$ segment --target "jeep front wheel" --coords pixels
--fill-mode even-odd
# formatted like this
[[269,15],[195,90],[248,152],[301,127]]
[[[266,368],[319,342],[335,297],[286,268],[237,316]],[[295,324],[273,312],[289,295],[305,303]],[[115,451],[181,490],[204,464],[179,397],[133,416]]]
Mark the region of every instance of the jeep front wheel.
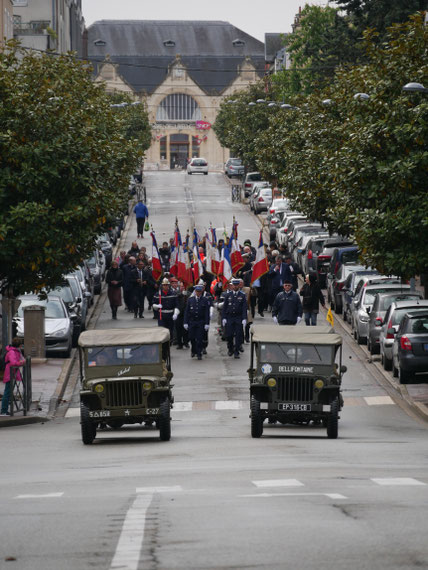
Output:
[[171,431],[170,408],[170,402],[168,398],[161,403],[160,408],[160,416],[158,421],[160,436],[161,441],[169,441],[171,436]]
[[327,437],[335,440],[338,436],[338,430],[339,408],[339,401],[337,398],[331,402],[330,414],[327,419]]
[[89,408],[83,403],[81,403],[81,428],[82,442],[86,445],[92,444],[96,436],[96,426],[91,420],[89,416]]
[[260,408],[260,402],[255,396],[251,396],[251,436],[254,438],[261,438],[263,431],[263,417]]

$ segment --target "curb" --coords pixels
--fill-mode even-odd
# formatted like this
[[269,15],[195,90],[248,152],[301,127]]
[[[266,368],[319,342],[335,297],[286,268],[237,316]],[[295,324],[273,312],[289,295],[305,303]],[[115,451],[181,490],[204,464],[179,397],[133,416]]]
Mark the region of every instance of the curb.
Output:
[[73,349],[71,358],[66,360],[63,365],[61,372],[57,380],[57,385],[54,393],[49,402],[49,408],[47,417],[49,420],[54,418],[56,410],[59,404],[62,399],[67,386],[74,365],[77,358],[77,349]]

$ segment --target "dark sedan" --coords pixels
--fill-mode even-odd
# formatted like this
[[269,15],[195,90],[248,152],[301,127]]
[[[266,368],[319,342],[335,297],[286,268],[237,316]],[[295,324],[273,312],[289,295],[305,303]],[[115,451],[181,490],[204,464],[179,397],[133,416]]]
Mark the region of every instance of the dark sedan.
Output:
[[394,376],[399,377],[400,383],[407,383],[414,378],[415,373],[428,373],[428,311],[414,311],[406,314],[403,318],[394,339],[393,350],[393,372]]

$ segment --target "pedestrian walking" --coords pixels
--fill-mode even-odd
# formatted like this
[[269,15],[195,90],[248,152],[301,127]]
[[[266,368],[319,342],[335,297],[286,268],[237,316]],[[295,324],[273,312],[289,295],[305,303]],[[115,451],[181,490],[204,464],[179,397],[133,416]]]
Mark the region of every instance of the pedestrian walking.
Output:
[[133,284],[134,300],[134,318],[144,318],[144,304],[147,291],[147,284],[149,277],[143,261],[139,260],[136,267],[131,274],[131,279]]
[[319,312],[319,303],[325,308],[325,299],[317,281],[317,277],[314,273],[306,274],[305,282],[300,291],[302,298],[303,313],[304,315],[306,326],[317,326],[317,316]]
[[222,324],[225,329],[225,335],[227,339],[229,356],[234,355],[235,358],[240,358],[240,348],[243,343],[243,330],[247,323],[247,303],[245,295],[240,289],[240,279],[232,279],[231,282],[233,290],[226,293],[222,309]]
[[284,282],[283,287],[284,290],[277,295],[273,303],[272,312],[273,321],[277,324],[284,325],[293,325],[298,324],[301,320],[303,312],[300,297],[292,288],[292,281],[289,279]]
[[144,238],[144,230],[146,218],[150,216],[146,205],[145,205],[140,198],[134,208],[134,212],[136,216],[137,228],[137,238]]
[[180,350],[184,348],[189,348],[189,344],[188,330],[184,328],[184,318],[186,307],[188,300],[188,292],[185,287],[182,281],[178,281],[177,294],[177,300],[179,312],[178,318],[176,319],[175,324],[176,342],[177,344],[176,349]]
[[132,276],[132,272],[136,265],[136,261],[135,257],[131,256],[128,259],[128,263],[124,263],[121,268],[123,275],[123,296],[125,304],[126,310],[132,313],[134,306],[134,290]]
[[15,337],[12,341],[11,345],[6,346],[5,367],[3,379],[3,383],[5,384],[1,408],[1,416],[10,416],[9,407],[11,392],[11,381],[13,377],[15,373],[15,381],[22,381],[22,377],[19,370],[13,371],[12,372],[11,367],[16,366],[23,366],[25,363],[25,359],[22,354],[20,348],[22,343],[22,339]]
[[292,287],[294,291],[297,291],[298,287],[298,279],[297,275],[299,274],[303,275],[303,273],[301,269],[298,264],[292,261],[292,258],[290,254],[289,254],[285,256],[285,263],[288,268],[289,269],[292,283]]
[[197,356],[198,360],[202,360],[202,355],[204,344],[204,332],[208,332],[209,328],[210,314],[210,304],[208,298],[203,296],[204,287],[201,285],[196,285],[194,289],[195,295],[190,297],[186,305],[184,320],[184,327],[189,333],[189,339],[191,343],[191,357]]
[[270,305],[272,306],[277,295],[283,290],[283,286],[286,280],[292,281],[292,277],[291,272],[289,267],[283,260],[282,256],[277,253],[275,261],[271,266],[268,273],[268,277],[270,280],[271,288],[271,292]]
[[111,266],[107,272],[106,277],[106,282],[108,286],[107,294],[109,301],[111,309],[112,315],[112,319],[117,320],[117,311],[118,307],[122,305],[122,297],[121,290],[123,283],[123,272],[119,268],[117,260],[112,260]]
[[161,288],[157,296],[154,297],[153,308],[158,311],[158,326],[164,327],[169,329],[171,342],[172,343],[174,328],[174,323],[177,319],[179,314],[177,296],[170,288],[170,283],[168,279],[164,278],[161,284]]

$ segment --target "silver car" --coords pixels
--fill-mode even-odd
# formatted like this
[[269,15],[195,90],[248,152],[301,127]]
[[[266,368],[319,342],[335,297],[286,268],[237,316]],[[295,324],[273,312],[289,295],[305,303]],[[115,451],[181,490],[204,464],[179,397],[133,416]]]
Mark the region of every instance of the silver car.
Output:
[[268,187],[263,187],[265,188],[260,188],[256,195],[254,196],[253,201],[253,209],[255,214],[258,214],[263,211],[267,211],[269,207],[272,202],[272,188]]
[[387,310],[382,321],[379,336],[379,346],[382,365],[385,370],[391,370],[393,361],[393,349],[394,337],[398,329],[400,323],[406,313],[411,310],[412,312],[420,309],[425,311],[428,307],[428,300],[421,299],[419,300],[409,300],[393,301]]
[[386,276],[374,279],[367,279],[364,284],[360,289],[358,294],[351,306],[351,326],[353,335],[358,344],[362,344],[366,343],[368,331],[369,314],[371,310],[376,293],[380,293],[410,291],[410,285],[402,284],[400,278],[391,278]]
[[60,354],[68,358],[71,352],[73,339],[73,333],[74,325],[63,299],[55,295],[49,294],[46,300],[42,300],[36,295],[23,295],[18,298],[21,302],[14,320],[17,327],[17,337],[24,337],[24,307],[32,305],[39,305],[45,307],[45,333],[46,353]]
[[237,158],[229,158],[225,164],[225,173],[228,178],[232,178],[234,176],[243,176],[245,168],[243,164],[242,163],[241,159]]

